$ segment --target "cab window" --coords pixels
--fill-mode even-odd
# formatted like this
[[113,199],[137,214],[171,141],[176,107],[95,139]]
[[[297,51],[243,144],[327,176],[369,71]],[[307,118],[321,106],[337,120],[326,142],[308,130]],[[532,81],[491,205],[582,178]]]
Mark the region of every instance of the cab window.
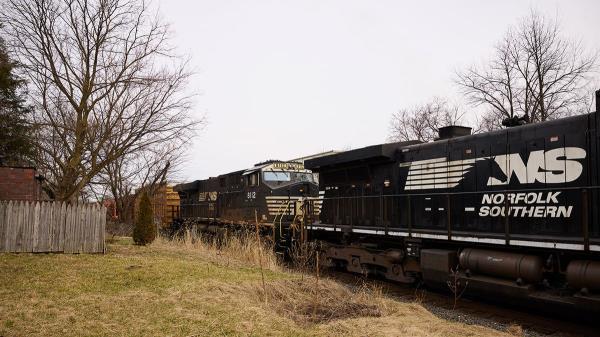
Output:
[[253,173],[249,175],[248,175],[246,179],[247,179],[247,185],[250,186],[257,186],[258,184],[258,173]]

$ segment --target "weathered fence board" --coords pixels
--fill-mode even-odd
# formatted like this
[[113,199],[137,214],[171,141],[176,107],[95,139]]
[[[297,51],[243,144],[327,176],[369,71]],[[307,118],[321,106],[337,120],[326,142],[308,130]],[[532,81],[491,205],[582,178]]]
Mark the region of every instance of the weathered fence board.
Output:
[[2,203],[0,203],[0,251],[4,251],[6,244],[6,231],[5,227],[6,217],[5,212],[6,208],[6,204]]
[[95,204],[68,204],[60,202],[34,202],[10,201],[8,202],[0,202],[0,252],[53,252],[76,253],[104,253],[105,249],[104,238],[106,219],[106,208]]
[[64,253],[74,253],[74,241],[79,239],[75,238],[75,233],[72,224],[74,222],[74,218],[76,210],[73,209],[73,205],[67,205],[65,216],[66,217],[65,222],[65,231],[64,236],[72,239],[70,240],[65,240],[64,249]]

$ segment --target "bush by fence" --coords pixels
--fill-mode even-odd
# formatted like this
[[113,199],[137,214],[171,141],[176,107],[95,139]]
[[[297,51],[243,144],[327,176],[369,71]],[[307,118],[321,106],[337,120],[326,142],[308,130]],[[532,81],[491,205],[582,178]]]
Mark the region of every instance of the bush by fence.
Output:
[[11,201],[9,202],[0,202],[0,252],[53,252],[76,253],[102,253],[106,250],[104,241],[106,220],[106,208],[96,204],[69,204],[61,202],[33,202]]

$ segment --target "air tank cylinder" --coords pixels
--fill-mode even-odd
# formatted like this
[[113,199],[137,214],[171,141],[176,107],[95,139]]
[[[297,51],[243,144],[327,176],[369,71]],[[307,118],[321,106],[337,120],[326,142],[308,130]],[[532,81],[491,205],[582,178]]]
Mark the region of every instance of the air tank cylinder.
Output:
[[577,289],[594,290],[600,290],[600,261],[580,260],[576,260],[569,263],[567,269],[567,280],[570,286]]
[[543,276],[543,262],[541,258],[537,256],[497,251],[467,248],[462,250],[459,256],[459,263],[462,269],[466,269],[474,273],[516,280],[526,281],[530,283],[536,283],[541,281]]

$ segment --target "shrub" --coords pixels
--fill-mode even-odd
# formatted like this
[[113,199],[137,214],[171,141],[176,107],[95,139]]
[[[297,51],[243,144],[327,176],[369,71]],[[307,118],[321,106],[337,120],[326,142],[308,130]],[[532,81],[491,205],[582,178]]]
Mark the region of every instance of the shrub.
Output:
[[119,236],[131,236],[133,232],[134,224],[132,223],[127,223],[119,221],[109,220],[107,220],[106,225],[106,233],[114,237]]
[[141,197],[134,229],[133,234],[133,238],[135,243],[139,245],[145,245],[151,243],[156,237],[156,229],[153,220],[153,215],[151,202],[148,195],[145,191]]

